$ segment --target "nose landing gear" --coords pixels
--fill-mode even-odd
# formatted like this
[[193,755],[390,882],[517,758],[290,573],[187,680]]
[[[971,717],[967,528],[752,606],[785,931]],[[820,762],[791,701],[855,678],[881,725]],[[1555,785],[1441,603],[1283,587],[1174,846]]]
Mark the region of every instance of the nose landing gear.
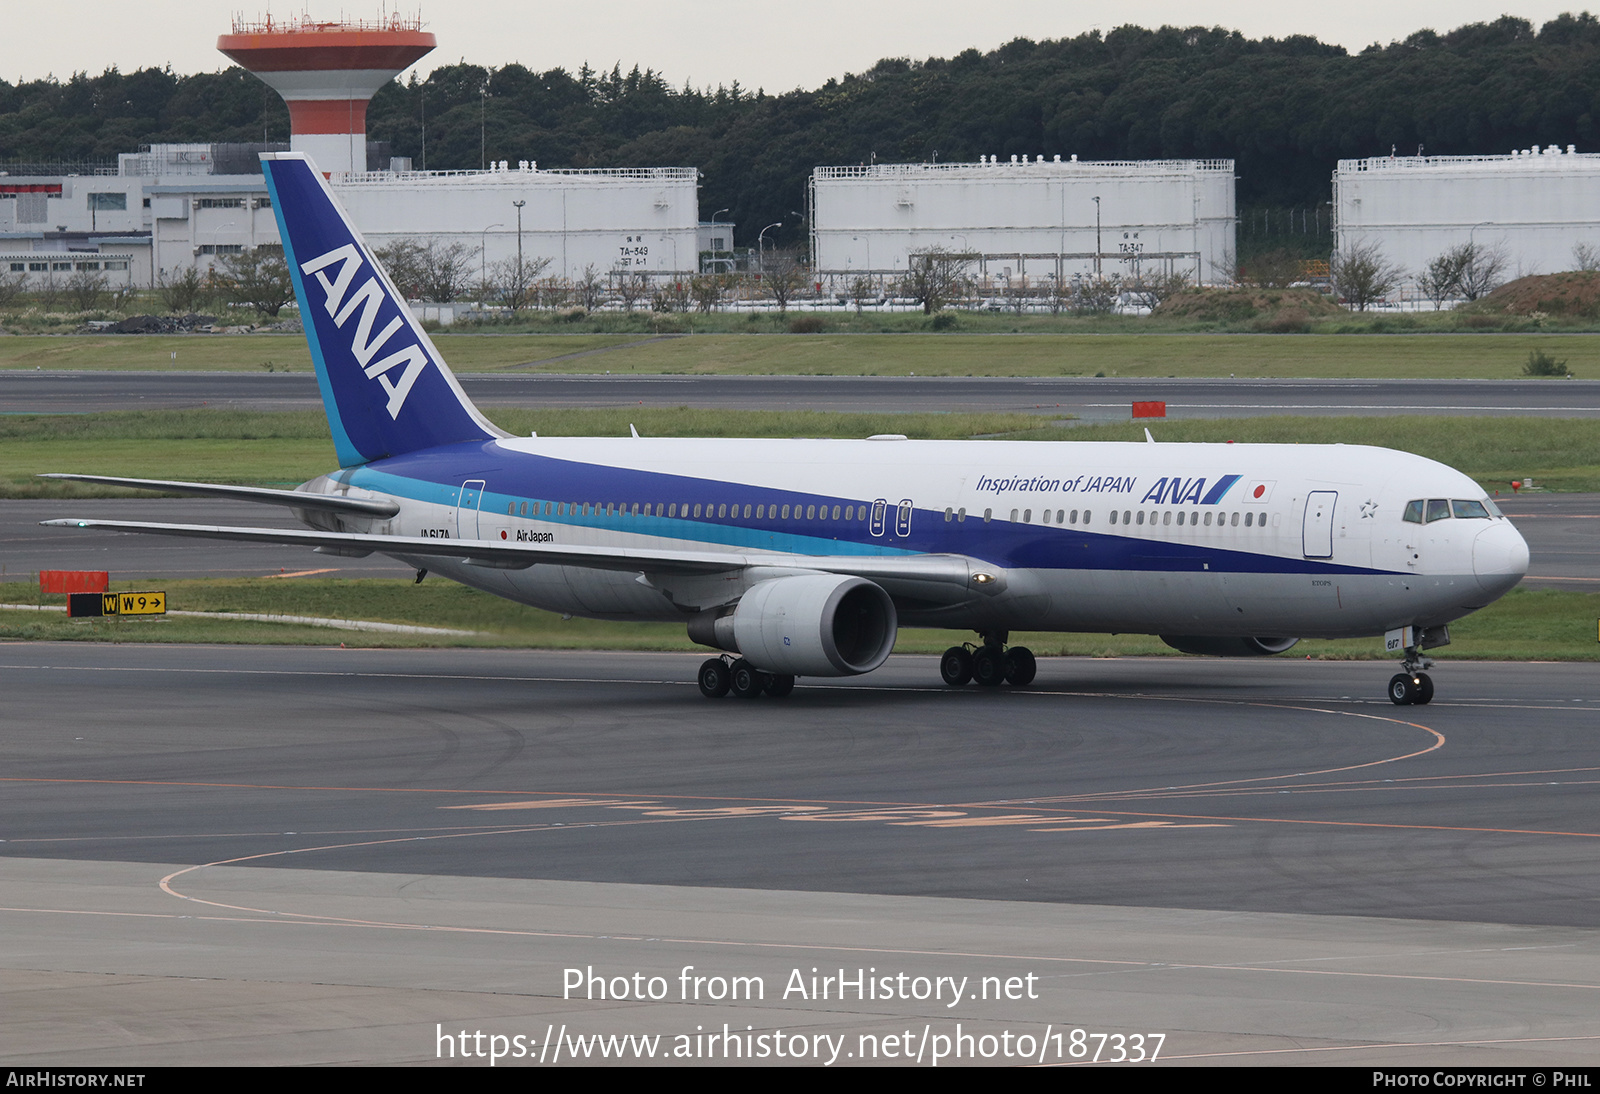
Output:
[[1422,670],[1433,666],[1433,660],[1423,655],[1417,647],[1408,647],[1402,665],[1403,671],[1392,677],[1388,686],[1388,698],[1396,705],[1424,705],[1430,702],[1434,695],[1434,684],[1429,675]]

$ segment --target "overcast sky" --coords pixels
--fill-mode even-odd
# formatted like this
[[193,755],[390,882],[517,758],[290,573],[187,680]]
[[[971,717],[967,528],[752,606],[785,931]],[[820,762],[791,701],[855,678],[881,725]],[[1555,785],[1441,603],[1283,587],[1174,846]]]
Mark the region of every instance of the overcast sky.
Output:
[[[807,0],[792,4],[734,4],[704,0],[610,0],[597,4],[542,0],[429,0],[421,5],[422,18],[440,43],[419,70],[463,59],[495,67],[516,61],[534,69],[624,66],[654,68],[675,85],[706,87],[733,83],[774,92],[819,86],[830,77],[863,70],[882,57],[950,56],[970,46],[986,51],[1015,38],[1059,38],[1124,25],[1212,25],[1236,29],[1251,37],[1309,34],[1356,51],[1374,42],[1387,43],[1425,27],[1441,31],[1506,14],[1504,0],[1355,0],[1316,6],[1254,0],[1127,0],[1066,3],[1061,0],[1010,0],[989,4],[963,0]],[[177,73],[217,70],[227,63],[215,50],[216,35],[227,32],[234,9],[252,19],[269,10],[279,16],[304,10],[316,18],[374,17],[381,0],[263,4],[253,9],[240,0],[79,0],[65,9],[42,3],[8,3],[0,45],[0,77],[10,82],[118,67],[124,71],[170,64]],[[1524,2],[1511,12],[1540,25],[1573,4]],[[419,6],[411,1],[399,7],[414,14]]]

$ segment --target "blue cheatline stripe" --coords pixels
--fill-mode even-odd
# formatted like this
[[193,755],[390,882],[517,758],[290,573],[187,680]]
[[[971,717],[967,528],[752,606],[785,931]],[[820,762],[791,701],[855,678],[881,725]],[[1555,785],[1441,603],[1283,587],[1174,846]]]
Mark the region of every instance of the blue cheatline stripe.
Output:
[[[964,522],[945,522],[941,510],[915,510],[910,537],[872,536],[864,518],[852,522],[763,518],[758,525],[743,517],[632,516],[633,502],[727,505],[742,513],[744,505],[789,504],[869,508],[870,501],[756,487],[740,483],[605,466],[506,451],[495,444],[468,443],[385,460],[350,473],[351,485],[419,502],[454,508],[463,481],[484,479],[479,512],[485,515],[673,540],[717,548],[737,548],[807,555],[900,556],[937,553],[961,554],[1010,568],[1257,574],[1382,575],[1390,571],[1185,542],[1149,539],[1070,527],[995,522],[986,525],[975,515]],[[537,518],[504,511],[525,502],[540,507]],[[569,506],[566,515],[542,514],[546,501]],[[626,505],[626,513],[593,512],[594,505]],[[571,512],[573,505],[589,506],[590,512]]]
[[[479,513],[489,517],[511,517],[505,507],[525,503],[540,510],[536,519],[532,514],[516,518],[610,533],[618,532],[687,542],[698,545],[808,555],[898,556],[918,553],[906,547],[844,538],[852,534],[865,537],[865,523],[828,523],[829,532],[838,532],[840,537],[791,531],[792,525],[810,523],[799,519],[773,521],[774,527],[752,526],[735,517],[678,517],[631,515],[631,504],[638,491],[620,487],[600,496],[570,497],[564,491],[560,497],[533,496],[527,493],[510,494],[485,488],[480,495]],[[399,476],[367,467],[350,475],[350,485],[424,503],[450,507],[458,505],[460,487]],[[606,513],[604,506],[617,504],[619,494],[628,498],[628,513]],[[546,502],[567,507],[566,514],[542,514]],[[814,501],[815,495],[786,495]],[[723,484],[707,484],[706,489],[715,490]],[[862,503],[850,502],[859,508],[866,511]],[[622,518],[629,523],[619,527]]]
[[283,205],[276,186],[271,163],[264,162],[262,166],[281,240],[300,310],[300,318],[307,340],[339,464],[342,469],[365,463],[366,459],[354,446],[341,420],[314,318],[309,312],[308,297],[284,215]]

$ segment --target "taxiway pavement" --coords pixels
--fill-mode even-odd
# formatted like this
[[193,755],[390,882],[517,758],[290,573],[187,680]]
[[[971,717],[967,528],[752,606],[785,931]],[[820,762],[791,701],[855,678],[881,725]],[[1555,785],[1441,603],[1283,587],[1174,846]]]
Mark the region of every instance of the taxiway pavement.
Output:
[[[805,1045],[928,1053],[960,1034],[1048,1045],[1070,1032],[1161,1035],[1167,1062],[1591,1066],[1600,1060],[1600,835],[1591,801],[1600,759],[1600,677],[1590,665],[1441,665],[1433,705],[1398,709],[1380,699],[1386,665],[1308,661],[1048,660],[1028,690],[941,687],[932,658],[902,657],[862,680],[805,682],[788,701],[703,701],[693,683],[694,657],[477,651],[190,648],[17,643],[0,647],[4,716],[0,867],[0,1043],[5,1063],[426,1062],[462,1029],[571,1053],[575,1034],[658,1034],[707,1060],[706,1032],[803,1035]],[[963,998],[813,998],[810,977],[857,971],[966,982]],[[662,982],[661,999],[564,998],[567,969]],[[759,978],[762,999],[684,998],[683,967],[700,976]]]
[[[1170,418],[1224,418],[1269,415],[1501,415],[1600,418],[1600,380],[1391,380],[1099,378],[608,375],[569,375],[501,372],[458,375],[466,393],[482,407],[552,408],[633,406],[867,412],[940,412],[954,410],[1074,415],[1081,421],[1127,421],[1133,400],[1164,400]],[[0,370],[0,409],[10,413],[57,413],[212,406],[260,410],[321,409],[321,398],[311,373],[42,371]]]

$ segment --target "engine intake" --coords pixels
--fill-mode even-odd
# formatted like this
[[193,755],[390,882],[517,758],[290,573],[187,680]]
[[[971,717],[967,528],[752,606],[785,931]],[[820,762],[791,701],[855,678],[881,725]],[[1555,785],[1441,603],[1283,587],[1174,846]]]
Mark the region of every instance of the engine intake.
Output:
[[699,615],[688,624],[689,637],[698,643],[739,653],[763,671],[796,675],[821,676],[859,675],[877,669],[887,659],[897,638],[897,614],[887,591],[863,578],[840,575],[818,574],[778,578],[758,583],[745,592],[732,611],[719,616]]

